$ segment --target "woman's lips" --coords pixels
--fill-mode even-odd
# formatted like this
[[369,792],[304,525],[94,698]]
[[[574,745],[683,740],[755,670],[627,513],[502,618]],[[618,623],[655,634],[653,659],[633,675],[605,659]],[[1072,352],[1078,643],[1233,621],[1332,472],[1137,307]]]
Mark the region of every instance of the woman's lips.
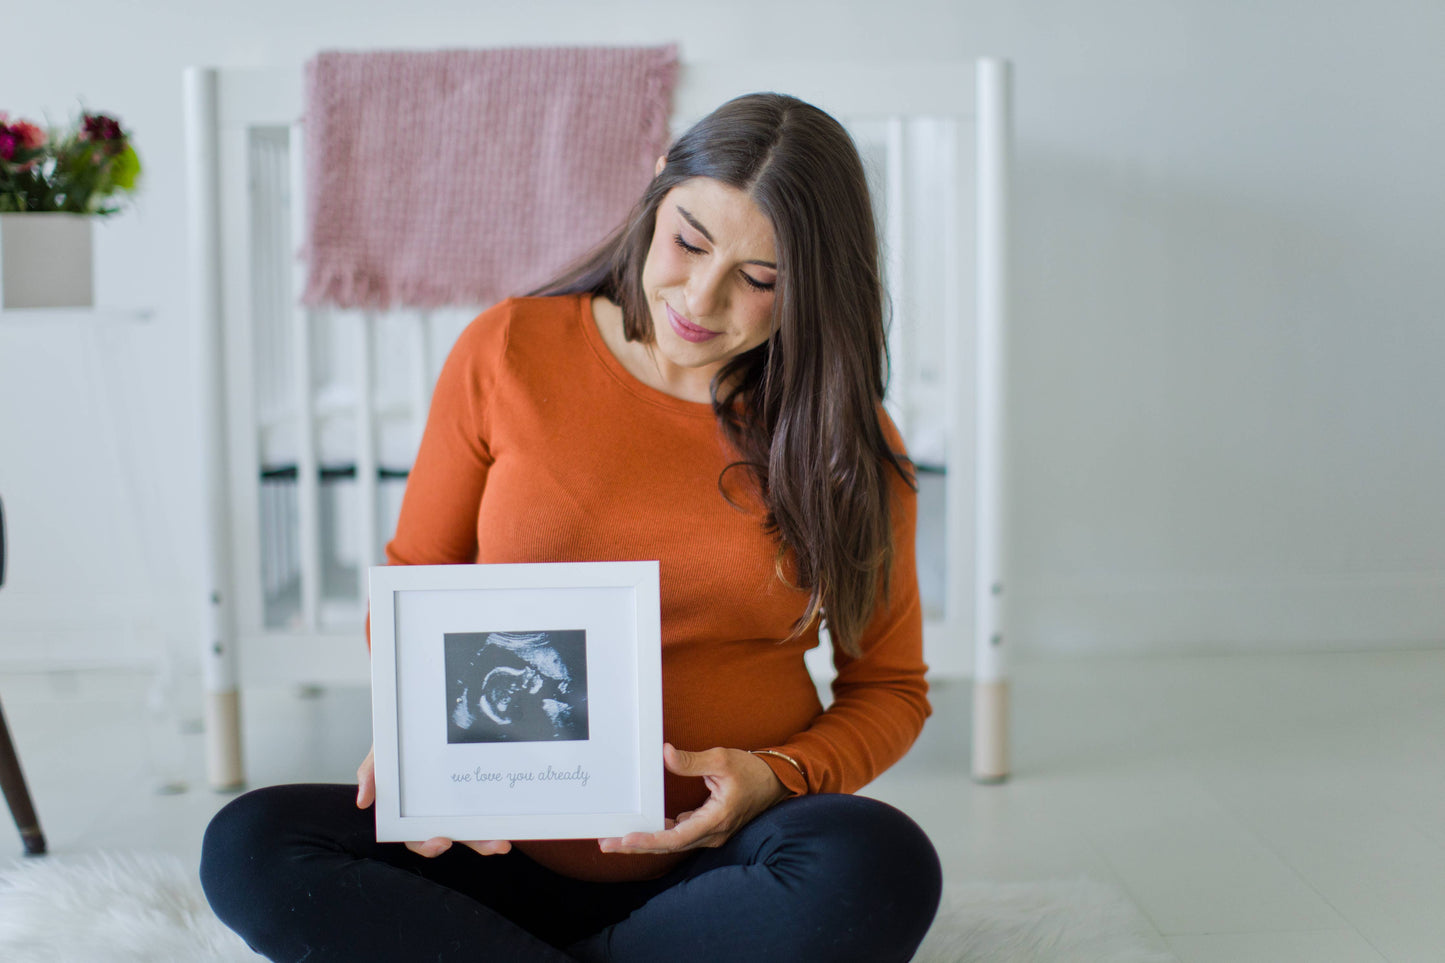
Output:
[[708,341],[718,336],[722,332],[715,332],[688,322],[668,305],[665,304],[668,318],[675,333],[680,337],[690,342],[699,343]]

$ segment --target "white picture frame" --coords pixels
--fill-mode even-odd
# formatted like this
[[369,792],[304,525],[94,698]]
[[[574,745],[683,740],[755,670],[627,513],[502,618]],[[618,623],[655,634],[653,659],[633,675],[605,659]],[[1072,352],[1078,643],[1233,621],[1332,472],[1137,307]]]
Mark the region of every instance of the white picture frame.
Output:
[[384,842],[419,841],[442,835],[457,840],[598,838],[664,829],[659,579],[657,561],[372,567],[369,571],[373,728],[375,752],[377,840]]

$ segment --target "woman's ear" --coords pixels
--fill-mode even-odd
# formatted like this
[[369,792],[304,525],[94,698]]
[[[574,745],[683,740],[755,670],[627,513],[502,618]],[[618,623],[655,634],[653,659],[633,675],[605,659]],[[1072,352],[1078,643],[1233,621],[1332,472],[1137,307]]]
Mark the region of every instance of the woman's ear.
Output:
[[658,158],[655,167],[654,176],[661,174],[665,167],[666,161],[666,155],[664,154]]

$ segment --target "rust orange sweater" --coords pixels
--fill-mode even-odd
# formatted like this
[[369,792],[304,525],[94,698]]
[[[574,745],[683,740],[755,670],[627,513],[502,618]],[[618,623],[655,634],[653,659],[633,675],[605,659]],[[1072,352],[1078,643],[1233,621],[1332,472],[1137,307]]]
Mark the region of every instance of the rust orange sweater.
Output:
[[[775,573],[776,544],[761,530],[762,501],[744,487],[743,472],[729,472],[731,503],[719,492],[719,476],[732,459],[709,405],[675,399],[637,381],[606,348],[586,297],[511,299],[484,312],[460,335],[440,376],[388,559],[391,564],[660,560],[664,736],[680,749],[778,749],[801,763],[807,779],[781,758],[762,756],[791,792],[855,792],[902,756],[917,736],[929,711],[921,644],[921,615],[913,553],[916,502],[911,489],[895,476],[893,510],[896,551],[889,594],[871,619],[858,660],[838,656],[832,703],[824,711],[802,657],[819,642],[816,622],[801,638],[782,643],[806,607],[807,595],[782,583]],[[557,871],[587,879],[633,879],[658,875],[677,857],[604,854],[586,840],[518,843],[520,849]],[[695,808],[708,796],[702,780],[666,777],[667,815]],[[888,423],[889,440],[901,450],[899,435]]]

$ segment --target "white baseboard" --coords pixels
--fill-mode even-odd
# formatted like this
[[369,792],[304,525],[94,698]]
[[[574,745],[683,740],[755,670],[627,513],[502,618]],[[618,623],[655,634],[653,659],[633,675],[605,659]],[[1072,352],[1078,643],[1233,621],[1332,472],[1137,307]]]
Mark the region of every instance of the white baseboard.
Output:
[[1210,652],[1282,652],[1392,648],[1445,647],[1445,572],[1278,576],[1254,578],[1102,579],[1043,582],[1022,586],[1014,601],[1012,634],[1021,652],[1051,655],[1135,655]]

